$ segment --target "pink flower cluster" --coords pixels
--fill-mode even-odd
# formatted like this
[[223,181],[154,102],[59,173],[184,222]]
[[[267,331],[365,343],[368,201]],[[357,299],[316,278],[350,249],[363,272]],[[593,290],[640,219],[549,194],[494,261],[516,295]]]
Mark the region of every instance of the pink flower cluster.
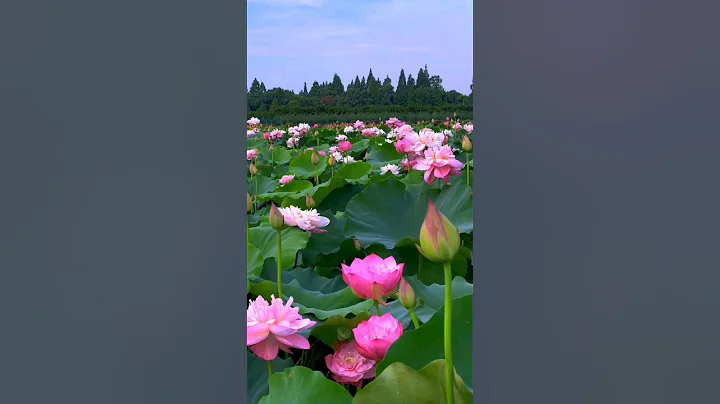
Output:
[[408,124],[395,129],[398,140],[395,144],[396,150],[407,157],[402,163],[403,167],[408,171],[412,169],[424,171],[424,179],[426,183],[433,184],[438,178],[447,184],[450,180],[450,176],[457,175],[462,175],[463,163],[456,159],[452,149],[446,145],[449,137],[444,133],[437,133],[427,127],[416,133]]
[[329,219],[318,214],[317,210],[313,209],[308,210],[304,210],[292,205],[286,208],[278,208],[284,218],[284,222],[287,226],[296,227],[302,230],[317,234],[325,233],[328,231],[321,229],[330,223]]
[[251,300],[247,312],[247,345],[254,354],[266,361],[272,361],[277,357],[279,350],[291,353],[290,348],[305,349],[310,349],[309,341],[297,332],[313,327],[317,322],[302,318],[299,314],[299,308],[292,308],[293,297],[289,297],[286,306],[281,299],[271,296],[270,304],[262,297],[258,297],[255,301]]

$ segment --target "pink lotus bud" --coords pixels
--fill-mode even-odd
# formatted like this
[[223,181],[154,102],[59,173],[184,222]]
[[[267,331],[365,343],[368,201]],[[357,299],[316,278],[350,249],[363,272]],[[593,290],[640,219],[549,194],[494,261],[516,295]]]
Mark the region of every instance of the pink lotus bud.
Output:
[[354,239],[354,243],[355,247],[358,251],[360,251],[362,250],[362,246],[358,239]]
[[306,204],[307,208],[312,209],[314,209],[316,206],[314,199],[309,195],[307,195],[306,198]]
[[270,215],[269,220],[272,228],[276,230],[282,230],[285,224],[284,216],[276,206],[274,203],[271,203]]
[[257,169],[254,164],[250,164],[249,169],[249,170],[252,176],[257,175]]
[[412,288],[403,277],[400,282],[398,299],[399,297],[400,303],[407,309],[409,310],[414,309],[417,303],[417,299],[415,294]]
[[263,134],[264,141],[265,140],[269,140],[270,138],[270,133],[267,132]]
[[325,157],[327,156],[326,152],[322,151],[317,152],[322,156]]
[[436,207],[432,200],[428,200],[428,211],[421,228],[419,240],[420,244],[418,248],[422,255],[431,261],[441,263],[450,262],[457,254],[460,248],[461,244],[460,236],[458,230]]
[[446,121],[450,121],[450,117],[446,117]]
[[464,135],[462,141],[462,147],[463,151],[468,152],[470,152],[472,149],[472,143],[467,135]]
[[352,150],[352,143],[348,141],[342,141],[338,146],[340,151],[346,153],[344,152],[348,152]]
[[249,213],[252,209],[253,205],[253,200],[249,193],[247,193],[247,210]]
[[319,163],[319,156],[313,151],[312,155],[311,156],[311,163],[314,165],[318,165]]
[[[318,128],[319,126],[317,123],[313,125],[313,128]],[[316,133],[317,135],[317,130]]]
[[383,360],[392,344],[400,338],[403,333],[403,328],[401,323],[397,320],[389,312],[380,317],[374,315],[369,319],[360,323],[353,331],[354,336],[357,344],[357,351],[364,357],[379,362]]
[[330,156],[330,158],[328,160],[328,165],[331,167],[335,165],[336,164],[336,160],[334,156]]

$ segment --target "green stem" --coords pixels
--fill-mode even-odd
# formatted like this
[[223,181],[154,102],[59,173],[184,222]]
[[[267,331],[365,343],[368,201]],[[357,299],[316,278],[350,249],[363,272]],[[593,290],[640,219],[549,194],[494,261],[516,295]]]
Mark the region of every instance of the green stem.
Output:
[[377,301],[374,302],[374,304],[377,317],[378,316],[382,315],[380,314],[379,305]]
[[268,370],[269,376],[272,376],[273,372],[272,365],[272,361],[267,361],[268,365]]
[[416,315],[415,312],[415,310],[411,308],[411,309],[408,310],[411,316],[412,321],[415,328],[416,329],[418,329],[420,327],[419,320]]
[[454,404],[454,371],[452,349],[452,277],[451,262],[445,262],[443,265],[445,278],[445,298],[444,321],[444,349],[446,364],[446,378],[447,404]]
[[470,168],[468,164],[469,162],[469,153],[465,152],[466,158],[466,172],[467,176],[466,178],[467,186],[470,187]]
[[278,296],[281,300],[283,298],[282,287],[282,231],[278,229],[277,234],[277,243],[278,247],[277,262],[277,268]]
[[254,177],[255,183],[255,194],[254,201],[253,201],[255,206],[254,207],[255,212],[257,211],[258,197],[258,177],[256,174]]

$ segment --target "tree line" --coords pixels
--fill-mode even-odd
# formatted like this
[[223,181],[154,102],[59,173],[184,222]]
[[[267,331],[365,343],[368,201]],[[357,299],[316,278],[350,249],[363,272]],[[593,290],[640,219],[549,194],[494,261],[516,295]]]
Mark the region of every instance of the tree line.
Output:
[[419,70],[415,78],[411,74],[406,78],[405,72],[401,69],[396,87],[388,75],[383,81],[374,76],[371,68],[367,76],[356,76],[346,87],[337,73],[331,82],[313,82],[309,90],[306,82],[300,93],[278,87],[267,90],[265,84],[255,78],[247,92],[248,115],[259,116],[334,114],[380,113],[385,112],[407,113],[430,112],[472,111],[472,84],[470,84],[471,95],[465,95],[454,90],[446,91],[442,84],[442,78],[438,75],[430,76],[427,65]]

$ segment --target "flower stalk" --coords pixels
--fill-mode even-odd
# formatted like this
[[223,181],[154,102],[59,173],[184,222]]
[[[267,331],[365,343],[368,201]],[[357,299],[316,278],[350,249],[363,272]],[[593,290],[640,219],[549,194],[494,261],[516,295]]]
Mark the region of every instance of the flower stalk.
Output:
[[273,372],[272,363],[272,361],[267,361],[268,365],[268,372],[269,376],[272,376]]
[[445,298],[444,321],[444,349],[446,364],[446,388],[447,396],[446,400],[448,404],[454,404],[454,372],[452,348],[452,277],[451,262],[446,262],[443,264],[445,283]]

